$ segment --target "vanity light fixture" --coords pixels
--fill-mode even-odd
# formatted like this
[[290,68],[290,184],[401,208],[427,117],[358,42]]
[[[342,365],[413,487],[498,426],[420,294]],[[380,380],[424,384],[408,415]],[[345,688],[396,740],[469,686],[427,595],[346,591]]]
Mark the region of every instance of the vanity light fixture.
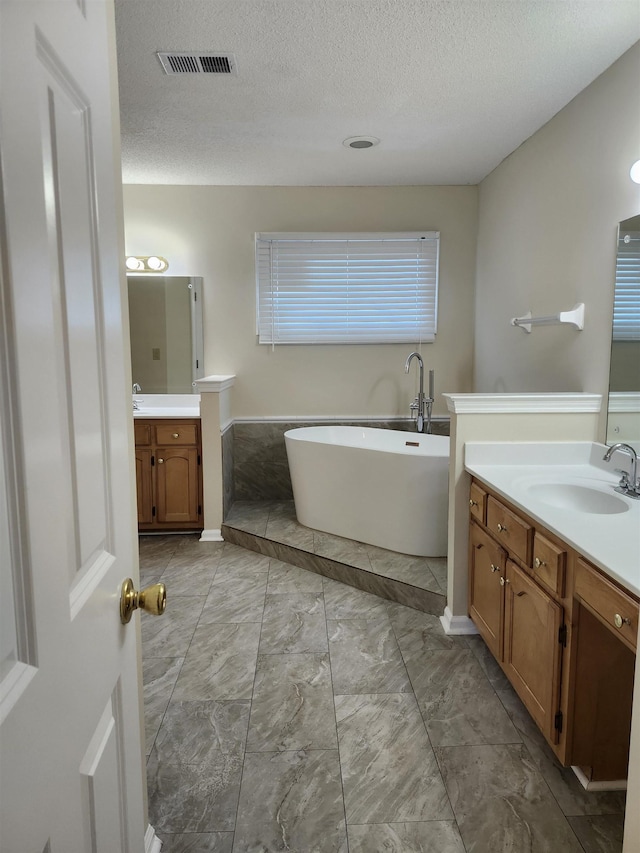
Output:
[[640,184],[640,160],[637,160],[632,166],[630,170],[630,176],[632,180],[636,183]]
[[168,261],[164,258],[159,256],[127,256],[126,261],[126,268],[128,272],[145,273],[158,273],[166,271],[169,265]]

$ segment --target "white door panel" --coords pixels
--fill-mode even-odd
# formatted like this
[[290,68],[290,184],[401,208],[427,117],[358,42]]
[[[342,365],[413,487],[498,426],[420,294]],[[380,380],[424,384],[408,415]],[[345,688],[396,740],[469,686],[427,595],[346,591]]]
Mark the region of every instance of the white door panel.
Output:
[[138,575],[132,476],[132,450],[122,266],[123,254],[117,135],[113,13],[111,0],[0,0],[0,134],[2,165],[2,288],[0,398],[2,403],[0,501],[0,554],[11,563],[2,570],[2,594],[13,597],[14,628],[1,636],[6,659],[0,674],[0,853],[141,853],[144,849],[144,767],[140,715],[137,618],[124,627],[119,620],[119,592],[123,578]]

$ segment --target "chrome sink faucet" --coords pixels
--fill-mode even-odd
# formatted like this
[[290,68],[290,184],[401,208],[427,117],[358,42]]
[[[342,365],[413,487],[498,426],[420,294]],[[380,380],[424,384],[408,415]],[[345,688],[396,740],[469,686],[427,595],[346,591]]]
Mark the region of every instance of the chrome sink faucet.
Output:
[[622,475],[616,491],[627,495],[628,496],[640,499],[640,481],[637,476],[637,454],[633,447],[624,443],[617,443],[609,447],[603,458],[603,460],[608,462],[615,451],[625,453],[631,457],[631,471],[628,473],[622,469],[615,470]]
[[421,356],[416,350],[407,357],[405,364],[405,373],[409,373],[411,361],[417,357],[419,368],[419,390],[418,395],[413,402],[410,407],[412,414],[415,413],[416,425],[417,431],[421,433],[425,432],[431,434],[431,415],[433,400],[433,378],[434,372],[432,369],[429,374],[430,388],[429,396],[425,395],[424,390],[424,364]]
[[[134,396],[142,391],[141,386],[136,382],[134,382],[132,388],[132,393]],[[139,409],[138,402],[133,398],[133,409],[134,411]]]

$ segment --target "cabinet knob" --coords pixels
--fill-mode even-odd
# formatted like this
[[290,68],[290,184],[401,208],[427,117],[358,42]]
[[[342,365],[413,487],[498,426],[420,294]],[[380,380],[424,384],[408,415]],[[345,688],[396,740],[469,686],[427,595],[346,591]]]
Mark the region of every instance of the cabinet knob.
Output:
[[501,532],[508,532],[506,527],[500,523],[498,523],[497,526],[498,531]]
[[478,506],[478,502],[472,499],[470,499],[469,502],[469,506],[471,507]]
[[542,566],[547,566],[546,562],[537,557],[534,560],[534,566],[535,568],[539,568]]
[[179,433],[173,433],[172,436],[173,439],[175,439],[179,438]]
[[624,617],[617,613],[616,613],[614,617],[614,623],[617,628],[622,628],[624,624],[631,625],[631,621],[628,617]]
[[164,459],[162,458],[158,458],[158,464],[162,464],[164,463]]
[[495,565],[492,563],[491,562],[490,567],[492,572],[495,572],[500,570],[500,567]]
[[510,583],[510,580],[505,578],[501,576],[500,579],[500,585],[503,586]]

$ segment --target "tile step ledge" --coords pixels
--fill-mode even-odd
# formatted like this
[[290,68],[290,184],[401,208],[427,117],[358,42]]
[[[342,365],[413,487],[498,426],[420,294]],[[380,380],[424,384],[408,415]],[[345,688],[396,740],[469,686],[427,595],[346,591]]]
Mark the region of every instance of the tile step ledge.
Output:
[[223,523],[221,529],[224,540],[253,551],[346,584],[394,602],[437,616],[442,616],[446,603],[446,596],[386,577],[325,557],[248,532]]

